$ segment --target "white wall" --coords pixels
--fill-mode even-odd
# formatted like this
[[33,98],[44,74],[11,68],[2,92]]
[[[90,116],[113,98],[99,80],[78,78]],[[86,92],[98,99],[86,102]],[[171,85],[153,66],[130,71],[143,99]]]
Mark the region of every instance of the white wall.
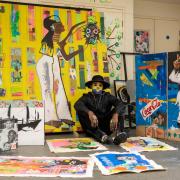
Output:
[[[179,50],[179,42],[180,20],[180,5],[176,4],[168,3],[153,2],[144,0],[134,0],[134,29],[144,30],[148,30],[150,35],[150,53],[155,53],[165,51],[175,51]],[[168,39],[166,38],[167,35],[171,37]]]

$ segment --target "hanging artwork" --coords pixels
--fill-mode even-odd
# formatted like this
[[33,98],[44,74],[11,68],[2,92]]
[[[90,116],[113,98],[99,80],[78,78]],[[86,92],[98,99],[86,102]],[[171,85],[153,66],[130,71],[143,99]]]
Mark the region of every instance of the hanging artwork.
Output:
[[[44,102],[45,110],[45,133],[64,131],[72,131],[81,130],[80,124],[76,119],[76,113],[74,109],[74,102],[85,92],[85,82],[95,74],[100,74],[104,77],[109,78],[109,73],[106,67],[108,65],[101,59],[105,59],[107,50],[104,38],[104,28],[103,13],[93,11],[77,9],[68,9],[43,5],[33,5],[6,2],[0,3],[0,7],[3,6],[4,11],[0,15],[1,22],[0,25],[1,30],[0,45],[0,100],[20,100],[30,101],[35,100]],[[88,71],[85,70],[88,63]]]
[[19,176],[23,177],[27,176],[42,177],[79,177],[77,178],[84,177],[92,177],[93,165],[94,165],[90,158],[76,157],[37,157],[7,156],[1,156],[0,159],[0,176]]
[[177,148],[175,148],[165,143],[153,138],[149,137],[132,137],[128,138],[126,142],[121,144],[121,147],[127,151],[134,152],[135,150],[135,152],[152,151],[162,151],[173,150],[177,150]]
[[2,121],[4,120],[4,121],[8,119],[12,121],[15,121],[17,125],[17,129],[16,132],[18,132],[18,145],[44,145],[44,106],[42,102],[38,101],[23,101],[17,100],[15,101],[0,101],[0,109]]
[[123,64],[120,52],[123,51],[124,47],[123,30],[123,12],[119,11],[120,12],[105,12],[104,14],[105,28],[105,32],[107,48],[107,59],[109,66],[110,78],[111,84],[113,84],[113,80],[120,80],[124,78],[124,73]]
[[138,173],[146,171],[160,170],[164,170],[164,168],[160,165],[157,164],[153,161],[148,159],[144,156],[134,152],[132,153],[108,152],[107,150],[107,152],[92,154],[91,156],[97,165],[103,175],[109,175],[124,172],[133,172]]
[[70,139],[57,139],[47,140],[47,143],[51,152],[57,153],[64,152],[68,152],[85,151],[102,150],[107,150],[107,148],[101,144],[89,138],[74,138]]
[[149,32],[147,31],[134,31],[134,44],[135,52],[140,53],[149,53]]

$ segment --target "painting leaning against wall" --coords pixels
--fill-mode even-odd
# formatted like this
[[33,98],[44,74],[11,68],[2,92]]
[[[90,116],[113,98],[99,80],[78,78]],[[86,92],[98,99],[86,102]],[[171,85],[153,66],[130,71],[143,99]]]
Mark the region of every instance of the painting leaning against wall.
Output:
[[35,100],[44,101],[45,113],[45,132],[76,131],[82,130],[73,106],[75,101],[86,91],[84,84],[88,80],[95,74],[100,74],[108,80],[109,78],[109,72],[104,70],[107,66],[106,59],[106,45],[103,40],[104,36],[103,30],[104,26],[104,19],[102,13],[79,9],[69,9],[58,7],[45,6],[45,5],[38,6],[31,4],[22,4],[5,2],[7,3],[0,3],[0,7],[3,7],[3,11],[0,11],[0,27],[1,31],[0,38],[0,68],[0,100]]

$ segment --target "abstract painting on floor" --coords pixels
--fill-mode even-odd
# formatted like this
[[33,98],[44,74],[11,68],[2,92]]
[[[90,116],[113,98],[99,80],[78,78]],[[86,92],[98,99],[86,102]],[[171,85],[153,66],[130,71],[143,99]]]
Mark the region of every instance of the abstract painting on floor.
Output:
[[126,150],[131,152],[134,151],[138,152],[147,151],[162,151],[173,150],[177,150],[177,148],[171,146],[163,142],[153,138],[149,137],[132,137],[128,138],[126,142],[121,144],[121,147]]
[[20,157],[14,156],[1,156],[0,159],[0,176],[26,176],[47,177],[92,177],[93,165],[93,161],[91,161],[89,157],[36,157],[26,157],[18,156]]
[[57,139],[47,140],[47,143],[51,152],[57,153],[64,152],[68,152],[85,151],[102,150],[107,150],[107,148],[101,144],[95,141],[90,138],[71,138],[69,139]]
[[104,176],[105,175],[109,175],[124,172],[133,172],[138,173],[146,171],[160,170],[164,170],[164,168],[160,165],[157,164],[153,161],[148,159],[144,156],[139,154],[140,153],[134,152],[133,153],[127,152],[126,153],[114,152],[107,151],[102,153],[97,153],[90,155],[93,159]]

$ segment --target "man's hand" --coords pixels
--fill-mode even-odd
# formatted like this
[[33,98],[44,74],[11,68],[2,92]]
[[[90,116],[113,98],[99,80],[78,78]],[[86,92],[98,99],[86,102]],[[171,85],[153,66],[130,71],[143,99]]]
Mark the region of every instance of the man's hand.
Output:
[[88,114],[89,118],[91,122],[91,126],[95,128],[96,127],[98,126],[98,120],[95,114],[91,111],[89,111]]
[[118,113],[115,113],[115,115],[114,113],[110,122],[110,129],[111,131],[115,131],[118,127]]

